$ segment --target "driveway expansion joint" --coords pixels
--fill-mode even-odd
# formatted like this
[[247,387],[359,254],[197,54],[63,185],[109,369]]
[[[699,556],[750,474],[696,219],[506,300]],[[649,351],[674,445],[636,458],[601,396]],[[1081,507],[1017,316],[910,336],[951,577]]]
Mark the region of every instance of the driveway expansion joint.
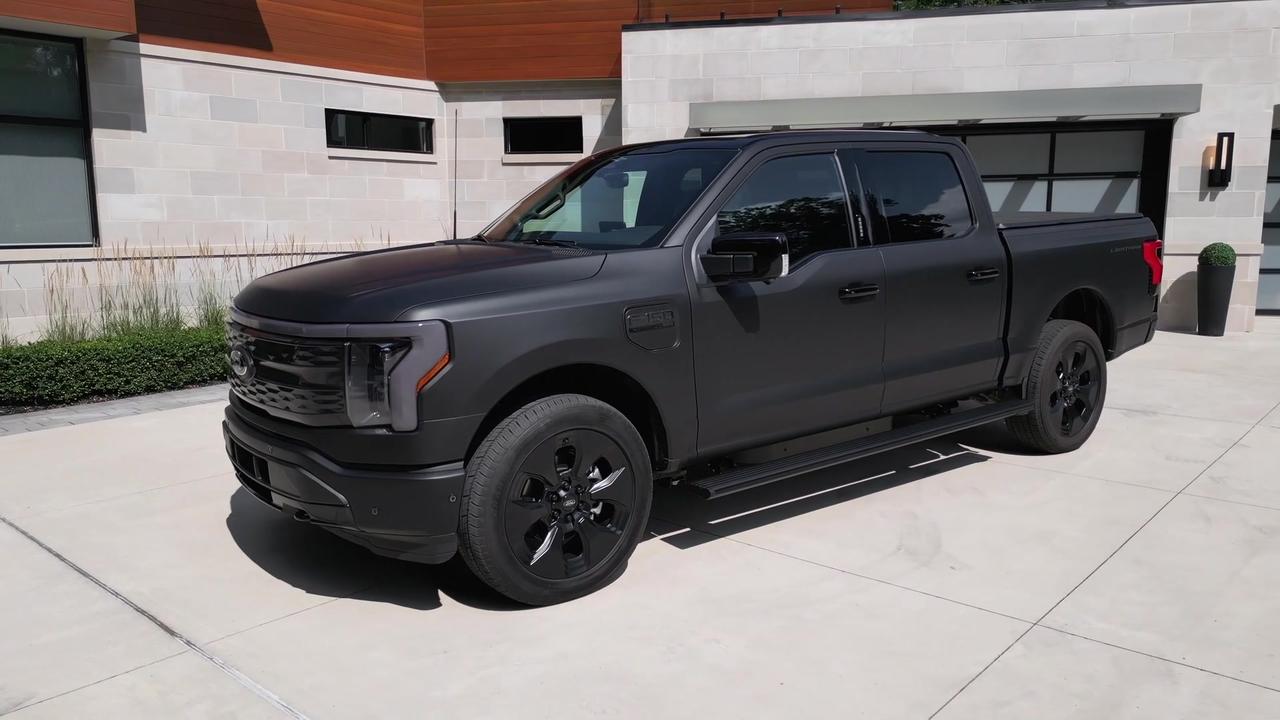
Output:
[[[979,678],[1036,627],[1040,627],[1061,632],[1066,632],[1042,623],[1046,618],[1100,570],[1174,501],[1241,442],[1244,438],[1280,407],[1280,402],[1267,411],[1243,434],[1222,451],[1190,480],[1168,498],[1158,509],[1092,570],[1012,642],[999,653],[928,717],[932,720],[941,713]],[[1180,662],[1168,660],[1173,663],[1269,690],[1276,690],[1267,686]],[[1158,657],[1120,646],[1112,646],[1151,657]],[[1094,640],[1085,636],[1077,636],[1083,639]]]
[[265,701],[295,720],[308,720],[307,716],[272,692],[185,636],[133,601],[101,580],[6,517],[0,515],[0,522],[17,532],[51,556],[125,605],[177,641],[187,649],[205,660]]

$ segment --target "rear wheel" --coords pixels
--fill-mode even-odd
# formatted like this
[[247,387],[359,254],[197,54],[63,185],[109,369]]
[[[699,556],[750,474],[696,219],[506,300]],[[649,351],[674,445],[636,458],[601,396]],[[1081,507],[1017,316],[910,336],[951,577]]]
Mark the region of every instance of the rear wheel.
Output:
[[1044,326],[1031,366],[1027,386],[1028,396],[1034,403],[1034,410],[1027,415],[1007,419],[1007,425],[1018,441],[1029,449],[1049,453],[1060,453],[1076,449],[1088,439],[1097,423],[1103,407],[1106,391],[1106,362],[1102,345],[1093,330],[1080,322],[1066,320],[1052,320]]
[[647,522],[652,494],[651,472],[646,447],[632,424],[615,408],[592,398],[579,395],[557,395],[528,404],[499,423],[480,445],[468,465],[460,523],[462,556],[476,575],[499,592],[524,604],[543,605],[565,601],[594,591],[617,577],[637,544]]

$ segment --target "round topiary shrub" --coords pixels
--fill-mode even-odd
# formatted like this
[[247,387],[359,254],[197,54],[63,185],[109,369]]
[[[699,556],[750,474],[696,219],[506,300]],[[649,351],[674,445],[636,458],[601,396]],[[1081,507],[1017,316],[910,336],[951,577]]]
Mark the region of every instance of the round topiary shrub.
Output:
[[1203,248],[1199,255],[1198,264],[1205,266],[1234,267],[1236,263],[1236,251],[1229,245],[1222,242],[1214,242]]

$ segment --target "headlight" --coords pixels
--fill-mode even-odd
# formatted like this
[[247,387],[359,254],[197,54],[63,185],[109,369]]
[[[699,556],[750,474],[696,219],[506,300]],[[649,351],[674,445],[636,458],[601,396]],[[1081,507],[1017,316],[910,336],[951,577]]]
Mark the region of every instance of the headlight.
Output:
[[347,414],[353,425],[359,427],[392,424],[391,373],[410,350],[411,343],[405,340],[362,343],[349,341],[346,346],[345,394]]
[[389,426],[391,430],[402,432],[418,429],[418,396],[433,379],[447,368],[451,358],[447,326],[440,320],[417,321],[379,324],[353,324],[345,327],[345,397],[347,418],[354,427]]

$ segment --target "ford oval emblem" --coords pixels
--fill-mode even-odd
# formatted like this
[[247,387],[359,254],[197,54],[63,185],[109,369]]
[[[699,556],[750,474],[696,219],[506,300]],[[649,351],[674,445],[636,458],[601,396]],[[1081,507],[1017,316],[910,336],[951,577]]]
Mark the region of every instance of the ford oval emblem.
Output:
[[241,344],[236,344],[231,349],[228,356],[230,369],[235,378],[243,382],[249,382],[254,376],[256,369],[252,356],[246,347]]

